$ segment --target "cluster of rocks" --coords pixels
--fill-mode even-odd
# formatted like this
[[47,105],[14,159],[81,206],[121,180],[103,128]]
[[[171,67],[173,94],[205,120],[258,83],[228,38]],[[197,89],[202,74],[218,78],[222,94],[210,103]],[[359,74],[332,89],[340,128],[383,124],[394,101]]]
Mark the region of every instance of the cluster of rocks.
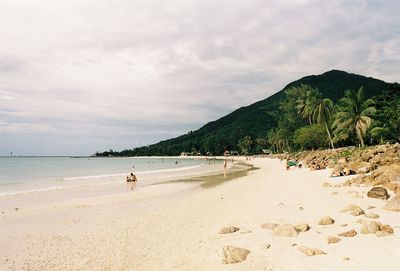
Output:
[[[261,225],[261,227],[271,231],[274,236],[285,237],[296,237],[302,232],[306,232],[311,229],[310,225],[306,223],[292,224],[286,224],[266,223]],[[358,219],[356,222],[361,224],[361,228],[359,232],[362,234],[374,234],[378,237],[381,237],[393,234],[394,230],[391,226],[377,221],[362,219]],[[238,263],[244,261],[250,253],[250,250],[243,248],[229,245],[223,247],[223,263],[226,264]],[[341,210],[353,216],[363,216],[370,219],[378,219],[379,215],[372,213],[366,213],[364,209],[354,204],[350,204]],[[357,236],[358,233],[354,228],[337,234],[337,236],[327,235],[327,244],[334,244],[340,242],[341,238],[349,238]],[[324,255],[326,252],[316,248],[294,245],[300,251],[308,256]],[[325,226],[331,225],[335,223],[334,219],[326,215],[319,220],[318,225]],[[240,228],[233,226],[221,228],[219,234],[230,234],[240,231]],[[392,208],[400,207],[400,194],[393,198]],[[373,205],[366,208],[371,209],[375,208]],[[347,227],[347,224],[342,224],[341,227]],[[265,248],[270,248],[269,243]]]
[[332,168],[332,177],[339,176],[346,176],[355,174],[359,174],[357,177],[346,181],[344,185],[351,186],[358,186],[362,185],[369,186],[381,186],[395,193],[400,193],[400,144],[390,144],[375,146],[364,148],[349,147],[336,149],[310,151],[306,151],[294,154],[279,154],[274,156],[281,159],[297,161],[303,165],[312,169],[317,169]]

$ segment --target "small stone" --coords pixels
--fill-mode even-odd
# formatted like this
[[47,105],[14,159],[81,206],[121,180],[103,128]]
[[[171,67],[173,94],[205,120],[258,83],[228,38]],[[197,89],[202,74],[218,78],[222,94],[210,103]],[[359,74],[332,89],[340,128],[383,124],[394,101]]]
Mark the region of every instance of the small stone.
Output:
[[342,224],[339,226],[344,227],[348,226],[348,224]]
[[310,226],[309,225],[305,223],[303,223],[295,225],[296,230],[299,232],[305,232],[309,230],[310,228]]
[[278,226],[278,224],[272,223],[264,223],[266,224],[262,224],[261,227],[265,229],[272,230]]
[[279,225],[273,229],[273,231],[274,235],[278,236],[289,237],[294,237],[298,235],[298,231],[297,230],[293,225],[289,224],[285,224],[283,225]]
[[365,211],[363,209],[356,205],[348,205],[347,207],[342,210],[342,212],[350,212],[351,215],[356,216],[363,214],[365,214]]
[[304,210],[304,208],[300,206],[299,208],[300,212],[302,210]]
[[265,250],[266,249],[268,249],[272,246],[269,244],[268,244],[264,245]]
[[387,200],[390,196],[385,188],[381,187],[373,187],[372,189],[368,191],[367,195],[368,197],[380,199]]
[[327,239],[328,244],[336,243],[340,242],[341,239],[339,237],[333,236],[328,236]]
[[400,212],[400,194],[398,194],[393,198],[383,207],[385,210],[392,211]]
[[338,234],[339,236],[346,237],[353,237],[357,235],[357,232],[355,230],[352,230]]
[[330,194],[332,195],[338,195],[340,194],[336,191],[335,191]]
[[369,205],[367,208],[368,210],[376,208],[375,206]]
[[393,228],[389,225],[385,224],[386,225],[382,225],[380,228],[381,231],[386,233],[393,234],[394,232]]
[[223,263],[226,264],[238,263],[243,261],[246,260],[247,257],[250,252],[249,250],[243,248],[232,246],[227,246],[223,247]]
[[349,261],[351,259],[348,257],[343,257],[344,262],[345,261]]
[[320,255],[327,254],[323,251],[315,248],[303,247],[305,246],[300,246],[298,247],[299,251],[300,251],[307,255],[307,256],[311,256]]
[[327,188],[327,187],[331,187],[333,186],[329,183],[325,182],[322,184],[322,187]]
[[364,215],[366,217],[371,219],[375,219],[379,218],[379,215],[378,215],[374,213],[368,213]]
[[226,234],[233,233],[240,230],[238,227],[231,226],[229,227],[225,227],[221,229],[219,233],[222,234]]
[[242,231],[241,230],[240,234],[247,234],[252,233],[252,231],[247,229]]
[[321,218],[319,222],[319,225],[329,225],[334,223],[335,222],[331,217],[327,216],[322,218]]
[[373,221],[363,221],[362,224],[361,233],[363,234],[367,234],[374,233],[380,230],[381,223]]

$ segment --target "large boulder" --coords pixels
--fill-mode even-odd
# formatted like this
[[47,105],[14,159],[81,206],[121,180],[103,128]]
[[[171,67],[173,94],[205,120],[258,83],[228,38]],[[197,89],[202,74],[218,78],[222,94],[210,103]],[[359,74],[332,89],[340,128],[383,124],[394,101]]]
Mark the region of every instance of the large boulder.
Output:
[[398,162],[394,162],[394,163],[387,165],[382,166],[375,170],[373,174],[376,178],[382,178],[391,182],[400,182],[400,163]]
[[393,198],[383,207],[385,210],[392,211],[400,212],[400,194],[398,194]]
[[243,261],[246,260],[247,257],[250,252],[249,250],[243,248],[232,246],[226,246],[224,247],[223,248],[223,263],[225,264],[229,264],[238,263]]
[[381,187],[373,187],[372,189],[368,191],[367,195],[368,197],[380,199],[387,200],[390,196],[385,188]]
[[368,173],[373,170],[373,165],[372,167],[371,163],[365,162],[352,162],[348,164],[348,168],[352,171],[353,171],[357,174],[364,174]]

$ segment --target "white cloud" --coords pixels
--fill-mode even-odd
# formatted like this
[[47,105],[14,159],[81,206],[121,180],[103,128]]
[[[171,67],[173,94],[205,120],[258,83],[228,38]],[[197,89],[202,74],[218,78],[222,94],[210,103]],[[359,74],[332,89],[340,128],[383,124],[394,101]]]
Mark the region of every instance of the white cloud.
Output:
[[[399,1],[236,1],[183,1],[79,0],[57,1],[47,0],[25,1],[3,0],[0,4],[0,154],[6,154],[16,149],[22,154],[30,154],[39,153],[56,154],[71,153],[87,154],[107,147],[122,148],[151,143],[192,130],[237,108],[264,98],[279,90],[288,83],[302,76],[319,73],[335,68],[372,76],[388,81],[397,81],[400,67],[400,19],[396,12],[400,9]],[[33,143],[19,149],[21,139]]]

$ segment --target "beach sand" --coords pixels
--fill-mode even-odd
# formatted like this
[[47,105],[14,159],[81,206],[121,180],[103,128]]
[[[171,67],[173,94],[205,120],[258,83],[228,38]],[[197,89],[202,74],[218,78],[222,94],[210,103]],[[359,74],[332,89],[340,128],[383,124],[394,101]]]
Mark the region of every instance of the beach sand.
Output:
[[[0,200],[2,211],[0,215],[0,270],[396,270],[400,254],[400,213],[387,211],[382,208],[385,200],[373,199],[366,197],[367,187],[322,187],[325,181],[333,185],[343,183],[347,177],[329,178],[329,170],[313,171],[306,169],[293,169],[286,171],[284,162],[265,158],[256,158],[249,162],[259,169],[249,171],[247,175],[225,182],[202,187],[200,182],[175,182],[149,186],[138,191],[87,197],[63,197],[63,201],[53,197],[48,201],[30,205],[33,195],[20,196],[17,210],[10,208],[10,198]],[[261,227],[264,223],[289,224],[306,223],[312,228],[293,237],[275,236],[272,231]],[[391,225],[395,234],[377,238],[374,234],[360,234],[361,224],[355,222],[361,218]],[[223,246],[236,246],[250,251],[245,261],[233,264],[223,264]],[[367,219],[363,215],[355,216],[340,211],[349,204],[356,204],[366,211],[378,214],[379,219]],[[354,229],[359,233],[353,237],[341,237],[340,243],[327,244],[327,237]],[[298,250],[300,246],[315,248],[325,251],[324,255],[308,256]],[[328,215],[336,221],[331,225],[318,225],[319,219]],[[220,230],[228,226],[239,227],[238,231],[228,234],[219,234]],[[7,200],[9,208],[2,207]],[[58,193],[71,193],[69,189]],[[369,210],[367,206],[376,206]]]

